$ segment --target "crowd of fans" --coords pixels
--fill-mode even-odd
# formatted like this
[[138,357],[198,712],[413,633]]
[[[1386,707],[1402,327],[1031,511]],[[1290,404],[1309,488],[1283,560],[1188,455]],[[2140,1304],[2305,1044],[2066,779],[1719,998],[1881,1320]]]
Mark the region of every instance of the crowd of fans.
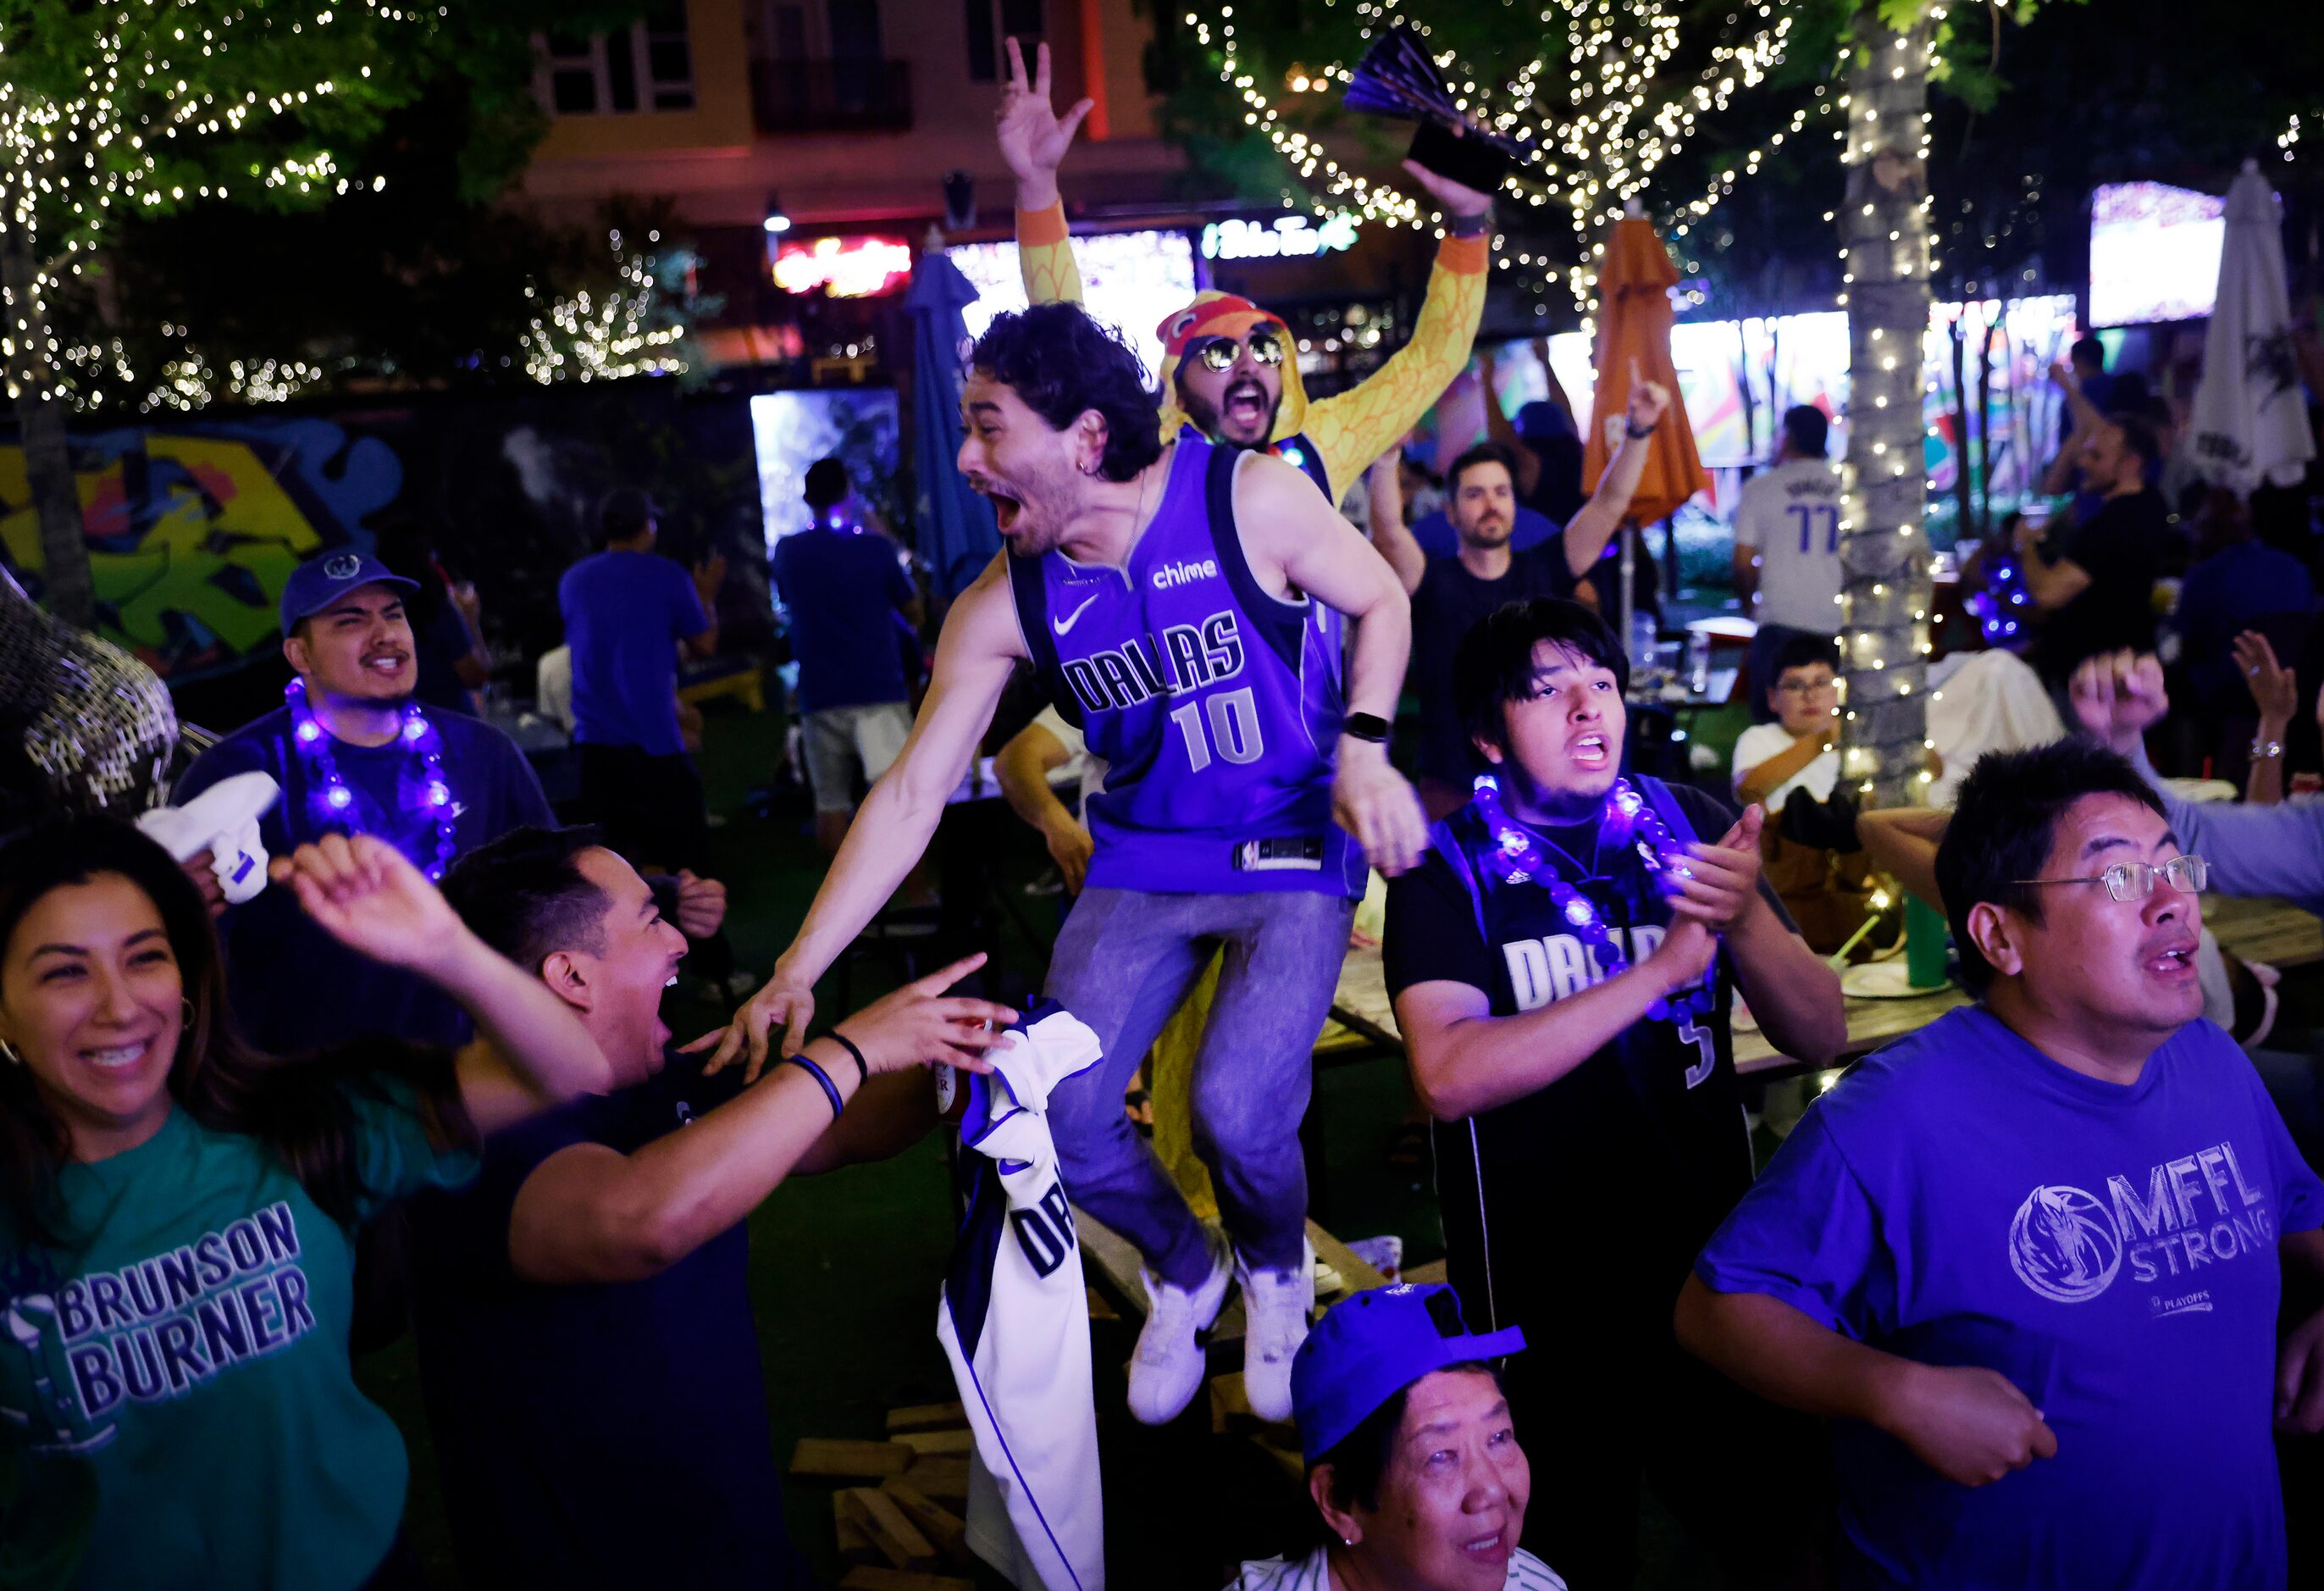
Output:
[[[2029,507],[1966,563],[1965,580],[2015,580],[2032,611],[2012,646],[1948,658],[1932,807],[1862,812],[1840,778],[1839,485],[1824,413],[1797,407],[1736,506],[1735,584],[1756,628],[1737,702],[1748,710],[1722,791],[1645,772],[1629,735],[1633,667],[1604,560],[1673,399],[1637,383],[1612,459],[1585,495],[1575,421],[1556,386],[1430,477],[1401,444],[1470,354],[1489,245],[1486,196],[1415,168],[1449,222],[1413,344],[1369,383],[1311,398],[1282,321],[1246,300],[1207,293],[1166,324],[1159,395],[1120,338],[1083,312],[1054,178],[1074,132],[1015,49],[1001,115],[1033,309],[997,318],[970,355],[961,471],[992,501],[1007,551],[951,608],[926,680],[920,593],[837,459],[807,472],[811,523],[776,552],[824,882],[788,948],[726,1028],[678,1047],[660,1006],[687,958],[739,997],[679,664],[715,652],[721,564],[660,556],[653,501],[619,490],[559,589],[582,827],[562,826],[525,755],[480,717],[480,608],[414,532],[301,564],[281,597],[286,703],[208,746],[173,781],[180,805],[256,772],[281,791],[255,822],[272,885],[252,894],[224,844],[182,857],[124,821],[158,800],[176,726],[136,664],[0,590],[12,754],[0,926],[0,1584],[354,1587],[425,1584],[403,1529],[408,1466],[394,1424],[356,1389],[349,1355],[411,1324],[446,1511],[469,1585],[811,1585],[783,1519],[742,1223],[787,1179],[894,1156],[938,1128],[931,1068],[982,1073],[1018,1010],[955,992],[979,954],[816,1023],[817,980],[894,896],[926,897],[920,858],[982,745],[1071,902],[1044,985],[1102,1046],[1042,1108],[1071,1198],[1139,1252],[1147,1301],[1127,1401],[1149,1424],[1179,1419],[1209,1374],[1202,1336],[1240,1289],[1249,1408],[1298,1431],[1314,1531],[1235,1573],[1243,1591],[1628,1586],[1648,1488],[1734,1584],[2277,1588],[2289,1573],[2276,1437],[2323,1429],[2323,1062],[2280,1017],[2279,977],[2202,931],[2206,890],[2324,910],[2313,524],[2280,497],[2244,503],[2187,475],[2162,404],[2086,341],[2053,374],[2068,402],[2049,514]],[[1387,878],[1382,964],[1442,1210],[1449,1284],[1361,1290],[1317,1318],[1299,1121],[1369,871]],[[1970,1001],[1876,1053],[1821,1096],[1761,1168],[1738,1028],[1812,1069],[1853,1054],[1837,962],[1889,912],[1891,887],[1942,914]],[[1123,1110],[1136,1078],[1191,1117],[1222,1219],[1201,1220]],[[995,726],[1014,676],[1049,704]]]

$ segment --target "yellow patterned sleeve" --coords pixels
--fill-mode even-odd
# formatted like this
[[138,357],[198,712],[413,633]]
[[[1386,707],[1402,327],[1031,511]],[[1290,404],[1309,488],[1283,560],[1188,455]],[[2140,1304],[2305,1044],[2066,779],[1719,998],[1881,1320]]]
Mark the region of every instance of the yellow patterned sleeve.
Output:
[[1490,243],[1488,237],[1448,238],[1442,242],[1418,319],[1406,345],[1369,378],[1346,392],[1318,401],[1310,409],[1302,429],[1317,449],[1335,503],[1364,471],[1410,430],[1466,365],[1482,318]]
[[1022,278],[1028,302],[1035,304],[1063,301],[1080,302],[1083,299],[1082,284],[1070,246],[1067,223],[1061,201],[1043,211],[1016,211],[1016,229]]

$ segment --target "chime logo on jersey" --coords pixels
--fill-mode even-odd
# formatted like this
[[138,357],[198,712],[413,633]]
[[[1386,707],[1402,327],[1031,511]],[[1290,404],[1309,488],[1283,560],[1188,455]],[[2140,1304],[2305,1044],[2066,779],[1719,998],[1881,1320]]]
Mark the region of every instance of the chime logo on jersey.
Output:
[[1084,712],[1098,712],[1131,708],[1154,697],[1184,694],[1241,672],[1246,656],[1235,610],[1228,608],[1195,624],[1167,625],[1159,634],[1133,637],[1121,646],[1060,661],[1060,668]]
[[2121,1174],[2108,1178],[2105,1199],[2073,1185],[2037,1186],[2021,1204],[2010,1226],[2007,1246],[2011,1266],[2024,1284],[2041,1296],[2064,1304],[2087,1301],[2105,1292],[2127,1260],[2134,1281],[2144,1283],[2257,1254],[2274,1263],[2276,1235],[2267,1195],[2246,1179],[2230,1142],[2223,1142],[2150,1167],[2143,1184]]
[[112,1415],[124,1399],[146,1403],[180,1397],[235,1364],[278,1353],[317,1327],[294,1216],[287,1203],[279,1202],[182,1246],[115,1271],[82,1275],[45,1294],[20,1295],[0,1317],[5,1336],[29,1358],[34,1401],[34,1416],[33,1446],[84,1450],[103,1445],[113,1435]]

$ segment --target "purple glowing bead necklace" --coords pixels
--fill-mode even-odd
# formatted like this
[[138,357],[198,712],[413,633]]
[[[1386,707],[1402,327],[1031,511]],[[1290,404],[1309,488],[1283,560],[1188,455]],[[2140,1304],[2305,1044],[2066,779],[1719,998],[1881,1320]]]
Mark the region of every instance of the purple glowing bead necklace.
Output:
[[[1506,814],[1496,778],[1489,772],[1475,778],[1473,800],[1495,842],[1481,860],[1497,879],[1507,884],[1535,883],[1547,890],[1556,913],[1592,949],[1593,958],[1609,979],[1630,965],[1590,898],[1561,876],[1533,836]],[[1624,779],[1616,779],[1600,809],[1599,837],[1634,850],[1658,890],[1662,874],[1683,879],[1692,875],[1684,851],[1659,813]],[[1715,990],[1707,985],[1672,999],[1657,999],[1646,1011],[1652,1020],[1683,1020],[1708,1013],[1716,1003]]]
[[[443,771],[441,736],[415,700],[402,708],[397,739],[412,759],[414,776],[399,785],[416,793],[418,800],[406,809],[431,819],[436,835],[435,858],[422,866],[429,880],[440,883],[457,850],[456,803]],[[354,833],[366,832],[354,807],[353,793],[338,772],[331,749],[332,737],[313,714],[302,680],[293,678],[285,692],[293,724],[293,742],[308,772],[309,814],[321,825],[337,825]]]

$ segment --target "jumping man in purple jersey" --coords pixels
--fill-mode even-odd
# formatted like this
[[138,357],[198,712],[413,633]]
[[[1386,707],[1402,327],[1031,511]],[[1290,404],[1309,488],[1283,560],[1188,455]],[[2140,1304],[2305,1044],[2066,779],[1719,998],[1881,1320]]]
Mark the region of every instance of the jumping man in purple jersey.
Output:
[[[813,984],[894,890],[927,844],[1019,661],[1028,661],[1111,771],[1090,816],[1096,846],[1085,886],[1059,938],[1045,993],[1097,1031],[1106,1059],[1051,1094],[1047,1115],[1073,1201],[1134,1242],[1146,1260],[1151,1307],[1130,1379],[1132,1412],[1153,1423],[1175,1417],[1204,1380],[1196,1333],[1216,1317],[1231,1272],[1240,1271],[1247,1314],[1246,1382],[1254,1410],[1277,1420],[1290,1415],[1289,1371],[1313,1297],[1298,1126],[1309,1097],[1311,1050],[1336,984],[1366,860],[1393,876],[1418,859],[1426,828],[1414,791],[1388,765],[1383,743],[1409,651],[1409,608],[1395,573],[1296,467],[1268,456],[1220,449],[1186,434],[1165,440],[1135,356],[1075,304],[1056,303],[996,318],[972,356],[960,469],[994,504],[1006,550],[955,604],[943,628],[932,685],[901,756],[867,797],[797,937],[763,989],[717,1039],[713,1068],[746,1052],[755,1073],[778,1022],[788,1051],[803,1042],[814,1012]],[[1124,1080],[1219,944],[1226,960],[1194,1072],[1196,1141],[1213,1173],[1231,1250],[1199,1222],[1120,1110]],[[1358,622],[1344,691],[1319,617],[1328,608]]]

